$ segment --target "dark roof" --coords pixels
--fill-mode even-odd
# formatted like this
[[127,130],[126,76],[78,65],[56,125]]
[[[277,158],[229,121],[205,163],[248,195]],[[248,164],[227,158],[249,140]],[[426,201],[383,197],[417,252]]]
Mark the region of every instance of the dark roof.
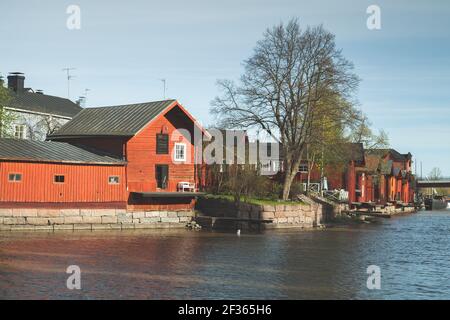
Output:
[[349,159],[355,161],[355,162],[364,163],[365,161],[364,151],[364,147],[362,143],[348,143],[343,145],[343,149],[347,151],[348,153]]
[[393,161],[391,160],[389,160],[385,162],[381,162],[380,167],[380,173],[383,174],[391,174],[393,165]]
[[7,138],[0,138],[0,160],[18,160],[27,161],[50,162],[102,164],[124,164],[125,162],[115,158],[85,150],[67,143],[62,142],[40,141],[23,140]]
[[[344,162],[354,161],[359,164],[365,164],[364,148],[362,143],[339,143],[332,146],[330,151],[332,152],[337,160],[334,160],[340,163],[346,163]],[[279,156],[282,161],[284,158],[284,152],[280,143]]]
[[333,146],[330,146],[332,152],[333,152],[337,159],[340,159],[340,161],[354,161],[359,164],[364,164],[365,162],[364,148],[362,143],[339,143]]
[[104,107],[88,108],[83,109],[80,113],[48,138],[71,136],[133,136],[148,123],[156,117],[177,100],[165,100],[161,101],[134,104],[113,106]]
[[411,158],[411,154],[410,153],[406,154],[402,154],[395,150],[396,149],[389,148],[387,149],[368,149],[367,152],[369,154],[376,155],[380,157],[384,157],[389,154],[391,155],[393,161],[403,161],[407,160]]
[[14,108],[30,111],[62,116],[72,118],[82,110],[82,108],[73,102],[71,100],[59,97],[42,94],[28,92],[24,92],[18,93],[11,91],[11,99],[8,104],[9,107]]

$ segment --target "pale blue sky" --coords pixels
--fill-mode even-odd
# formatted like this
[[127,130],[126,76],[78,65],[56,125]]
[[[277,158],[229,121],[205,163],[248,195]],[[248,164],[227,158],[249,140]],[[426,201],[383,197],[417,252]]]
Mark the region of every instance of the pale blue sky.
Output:
[[[250,56],[256,41],[260,39],[265,28],[297,16],[303,26],[321,24],[336,35],[337,42],[346,57],[354,62],[356,73],[363,79],[357,96],[363,110],[369,115],[375,129],[384,128],[389,134],[392,147],[403,153],[410,151],[418,162],[422,161],[425,174],[434,166],[440,167],[445,175],[450,176],[450,1],[372,0],[320,1],[286,0],[170,1],[10,1],[0,0],[0,71],[4,76],[12,70],[26,73],[26,85],[52,95],[67,96],[67,84],[62,67],[76,67],[70,96],[74,100],[89,87],[88,106],[96,106],[159,100],[163,98],[161,78],[167,78],[167,97],[179,99],[203,124],[211,124],[212,120],[208,112],[211,101],[218,92],[215,83],[218,78],[237,79],[242,71],[241,62]],[[366,28],[366,7],[374,3],[381,7],[382,30],[371,31]],[[81,30],[67,30],[66,25],[66,7],[72,3],[81,7]]]

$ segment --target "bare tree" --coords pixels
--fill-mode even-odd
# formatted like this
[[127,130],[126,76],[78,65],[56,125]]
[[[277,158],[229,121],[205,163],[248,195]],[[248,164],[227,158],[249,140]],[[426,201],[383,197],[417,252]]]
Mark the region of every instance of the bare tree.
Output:
[[387,134],[384,130],[380,130],[378,134],[373,133],[372,129],[370,128],[371,124],[369,120],[366,116],[362,115],[360,122],[353,126],[349,137],[352,142],[363,143],[365,149],[385,148],[389,147],[389,139]]
[[[337,49],[333,35],[321,26],[308,28],[301,30],[297,20],[293,19],[286,26],[281,24],[265,31],[262,41],[258,41],[253,55],[244,62],[245,71],[241,78],[241,83],[237,85],[228,80],[217,81],[224,95],[216,97],[212,104],[212,112],[218,116],[222,126],[230,128],[249,128],[253,127],[265,130],[275,139],[280,142],[284,157],[283,200],[288,198],[291,185],[296,174],[303,154],[307,145],[313,141],[314,127],[323,112],[333,112],[334,104],[328,105],[322,102],[340,99],[347,101],[348,112],[341,112],[339,117],[355,116],[353,105],[350,101],[351,95],[358,85],[359,79],[352,71],[354,66],[342,56],[341,50]],[[336,120],[344,124],[348,120],[340,118]]]

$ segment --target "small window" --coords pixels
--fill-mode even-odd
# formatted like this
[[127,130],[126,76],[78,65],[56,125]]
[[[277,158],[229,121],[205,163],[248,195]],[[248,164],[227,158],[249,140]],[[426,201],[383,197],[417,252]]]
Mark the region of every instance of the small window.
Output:
[[308,170],[308,165],[306,164],[301,164],[299,167],[299,172],[304,173],[306,173],[310,170]]
[[26,129],[25,125],[15,125],[14,128],[14,137],[17,139],[25,139],[26,137]]
[[266,148],[267,156],[270,157],[272,156],[272,143],[267,143]]
[[12,173],[13,174],[9,174],[8,179],[11,182],[18,182],[22,181],[22,174]]
[[186,144],[182,143],[175,143],[174,158],[175,161],[186,161]]
[[57,183],[64,183],[65,181],[65,176],[63,175],[55,175],[54,178],[54,182]]
[[119,176],[109,176],[109,180],[108,178],[109,184],[119,184],[120,178],[119,180]]
[[169,152],[169,135],[167,134],[157,134],[156,137],[157,142],[156,151],[157,154],[168,154]]

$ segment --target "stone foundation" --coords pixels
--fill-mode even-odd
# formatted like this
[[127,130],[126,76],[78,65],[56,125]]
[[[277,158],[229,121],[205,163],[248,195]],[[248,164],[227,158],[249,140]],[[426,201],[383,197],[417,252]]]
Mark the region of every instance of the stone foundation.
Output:
[[322,206],[317,204],[281,205],[256,205],[243,203],[239,209],[238,214],[238,218],[242,219],[259,220],[264,221],[266,228],[281,228],[292,227],[311,228],[316,227],[322,224]]
[[310,203],[265,205],[258,205],[247,203],[240,203],[238,207],[232,202],[226,200],[211,198],[198,199],[197,208],[202,214],[196,217],[196,221],[202,226],[207,227],[223,229],[262,229],[285,228],[309,228],[320,227],[325,221],[325,217],[323,205],[312,201]]
[[195,215],[195,211],[136,211],[130,212],[123,209],[49,209],[9,208],[0,208],[0,231],[12,231],[45,230],[49,231],[58,230],[85,230],[128,229],[163,228],[181,228],[185,227],[187,223],[191,222]]

